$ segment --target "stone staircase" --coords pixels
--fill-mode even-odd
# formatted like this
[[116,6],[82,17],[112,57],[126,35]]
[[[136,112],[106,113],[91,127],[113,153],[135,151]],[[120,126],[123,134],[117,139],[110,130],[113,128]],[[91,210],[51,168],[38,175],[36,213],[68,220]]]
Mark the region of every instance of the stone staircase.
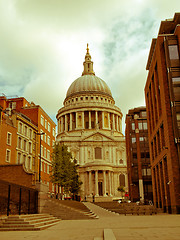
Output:
[[9,216],[6,218],[4,220],[0,225],[0,231],[29,231],[42,230],[52,226],[56,224],[61,220],[56,217],[54,217],[48,214],[30,214],[28,215],[15,215]]
[[136,205],[136,203],[120,203],[120,204],[117,202],[96,202],[95,204],[103,208],[108,210],[109,211],[114,212],[118,214],[122,214],[126,215],[130,214],[135,215],[150,215],[154,214],[163,213],[162,209],[158,209],[153,206],[147,205]]
[[98,218],[96,214],[95,214],[91,211],[81,202],[79,202],[71,200],[62,200],[62,201],[55,199],[48,199],[45,204],[43,208],[42,213],[47,213],[59,218],[63,220],[67,220],[88,219],[94,219]]

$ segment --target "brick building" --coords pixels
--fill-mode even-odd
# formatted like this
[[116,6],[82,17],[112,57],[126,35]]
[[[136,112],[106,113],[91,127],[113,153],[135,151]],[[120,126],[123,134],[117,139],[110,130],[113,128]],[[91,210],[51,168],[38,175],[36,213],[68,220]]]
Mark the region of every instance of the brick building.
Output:
[[162,208],[167,212],[180,213],[180,154],[179,150],[180,138],[180,13],[176,13],[173,19],[162,21],[157,38],[152,40],[152,42],[150,50],[146,69],[149,71],[145,88],[145,94],[147,110],[148,129],[150,150],[150,156],[152,169],[153,197],[157,207]]
[[[28,172],[34,173],[34,184],[39,180],[39,176],[40,138],[41,136],[41,181],[49,186],[49,191],[54,191],[54,186],[50,183],[50,179],[49,177],[51,165],[51,160],[50,156],[52,151],[55,140],[55,129],[56,125],[43,109],[38,105],[33,104],[35,103],[30,103],[24,98],[8,98],[5,96],[0,96],[0,104],[2,107],[1,121],[0,128],[0,140],[2,148],[0,148],[0,165],[17,164],[23,164],[24,169]],[[39,137],[38,133],[45,133]]]
[[126,127],[125,131],[126,139],[126,145],[127,163],[128,173],[129,195],[131,201],[136,201],[140,200],[146,203],[150,200],[152,200],[152,186],[151,171],[149,151],[148,134],[147,126],[147,122],[146,107],[139,107],[130,110],[126,116]]

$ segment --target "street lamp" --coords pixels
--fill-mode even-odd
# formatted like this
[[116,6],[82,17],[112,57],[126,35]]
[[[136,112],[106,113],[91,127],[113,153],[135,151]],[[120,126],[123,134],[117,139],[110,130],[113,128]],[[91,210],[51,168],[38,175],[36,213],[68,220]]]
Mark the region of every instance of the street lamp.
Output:
[[41,133],[37,133],[37,135],[40,135],[40,153],[39,166],[39,182],[41,182],[41,135],[42,135],[46,134],[43,132]]

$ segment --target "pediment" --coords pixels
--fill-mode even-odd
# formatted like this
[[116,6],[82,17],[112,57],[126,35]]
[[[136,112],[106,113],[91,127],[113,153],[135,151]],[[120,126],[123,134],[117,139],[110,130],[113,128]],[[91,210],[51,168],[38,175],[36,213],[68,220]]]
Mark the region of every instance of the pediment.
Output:
[[114,139],[113,138],[106,135],[98,132],[99,133],[94,133],[90,135],[83,138],[82,141],[95,141],[93,142],[98,141],[114,141]]

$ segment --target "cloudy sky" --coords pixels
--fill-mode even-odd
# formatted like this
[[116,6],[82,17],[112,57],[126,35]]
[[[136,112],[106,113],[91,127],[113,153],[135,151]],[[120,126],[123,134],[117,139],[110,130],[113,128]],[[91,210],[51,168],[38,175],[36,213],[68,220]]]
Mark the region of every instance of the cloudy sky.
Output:
[[179,0],[173,0],[169,1],[163,0],[95,0],[88,1],[84,0],[0,0],[0,94],[4,94],[7,96],[23,96],[29,101],[41,105],[44,109],[54,120],[58,109],[63,106],[63,101],[66,95],[68,88],[72,82],[82,74],[84,57],[86,52],[86,44],[89,43],[90,52],[94,65],[94,70],[97,76],[101,78],[107,83],[110,88],[117,105],[123,112],[124,118],[129,109],[132,108],[145,105],[144,94],[144,90],[147,74],[145,69],[152,38],[157,37],[158,32],[161,20],[173,18],[175,12],[180,12],[180,5]]

